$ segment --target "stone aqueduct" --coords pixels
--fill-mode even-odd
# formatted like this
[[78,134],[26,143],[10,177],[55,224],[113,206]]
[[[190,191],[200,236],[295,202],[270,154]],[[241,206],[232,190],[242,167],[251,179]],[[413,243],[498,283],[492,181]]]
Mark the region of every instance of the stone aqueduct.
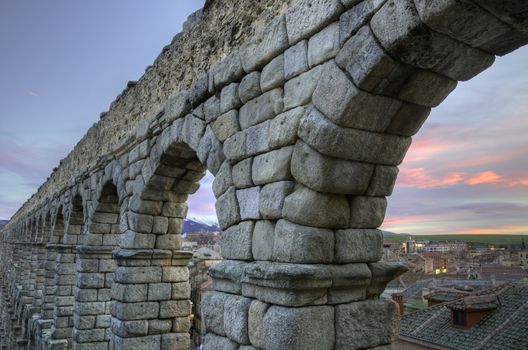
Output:
[[242,1],[208,0],[203,11],[192,16],[181,32],[138,82],[132,82],[35,194],[18,211],[1,233],[2,293],[0,343],[8,349],[189,349],[190,306],[187,262],[190,255],[179,250],[182,224],[187,211],[186,198],[196,190],[207,169],[216,176],[213,185],[219,222],[226,234],[221,246],[225,261],[211,270],[215,290],[205,302],[203,314],[207,329],[205,349],[276,350],[389,349],[397,333],[398,315],[395,304],[378,298],[388,281],[403,271],[401,267],[381,263],[382,236],[379,227],[401,163],[414,135],[430,113],[457,85],[491,66],[496,56],[506,54],[528,42],[528,2],[522,0],[356,0]]

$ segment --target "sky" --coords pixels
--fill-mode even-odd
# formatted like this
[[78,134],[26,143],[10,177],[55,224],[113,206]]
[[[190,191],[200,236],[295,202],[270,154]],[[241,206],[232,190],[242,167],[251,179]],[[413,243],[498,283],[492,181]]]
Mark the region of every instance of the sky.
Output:
[[[44,2],[40,0],[0,1],[0,219],[8,219],[25,200],[31,195],[99,117],[130,80],[137,80],[181,27],[187,16],[203,6],[203,0],[150,0],[97,0],[85,1],[57,0]],[[389,205],[383,229],[414,234],[485,233],[528,233],[528,84],[528,46],[497,60],[494,66],[468,82],[461,83],[442,105],[434,109],[425,125],[417,135],[401,168],[394,193],[389,199]],[[215,221],[214,198],[211,188],[213,177],[209,173],[203,180],[199,191],[189,199],[190,216]]]

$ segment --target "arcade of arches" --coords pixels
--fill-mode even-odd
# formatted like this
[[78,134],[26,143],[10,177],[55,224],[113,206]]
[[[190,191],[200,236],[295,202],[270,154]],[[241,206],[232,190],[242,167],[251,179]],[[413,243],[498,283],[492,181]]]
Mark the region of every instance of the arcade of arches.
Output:
[[[224,261],[209,270],[215,285],[202,307],[206,328],[205,349],[317,350],[388,349],[397,335],[398,313],[395,303],[378,298],[388,282],[405,269],[380,262],[382,247],[381,222],[401,163],[410,144],[432,108],[440,104],[457,85],[491,66],[496,55],[505,55],[528,42],[528,2],[520,0],[300,0],[289,6],[272,6],[274,18],[262,29],[251,33],[241,45],[233,45],[227,55],[196,75],[187,90],[174,88],[155,110],[144,114],[135,129],[109,145],[107,139],[119,134],[119,110],[131,105],[145,112],[158,86],[166,89],[173,77],[164,64],[211,21],[216,0],[192,18],[140,81],[128,84],[127,89],[32,198],[14,216],[1,233],[1,257],[0,344],[7,349],[188,349],[191,307],[188,267],[189,253],[181,251],[180,234],[187,211],[186,198],[197,190],[206,169],[216,176],[213,185],[218,218],[225,235],[221,243]],[[190,62],[189,70],[200,70]]]

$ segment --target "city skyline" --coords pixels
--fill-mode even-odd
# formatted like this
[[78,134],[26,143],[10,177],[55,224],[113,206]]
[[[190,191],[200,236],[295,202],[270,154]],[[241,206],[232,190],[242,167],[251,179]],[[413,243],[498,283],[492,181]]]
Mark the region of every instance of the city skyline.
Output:
[[[168,43],[179,30],[186,16],[203,5],[203,1],[182,1],[175,5],[160,1],[145,5],[120,6],[96,1],[92,4],[69,5],[64,1],[40,8],[36,0],[23,4],[0,4],[0,42],[8,53],[3,57],[0,105],[0,116],[3,125],[0,134],[0,219],[8,219],[40,185],[106,108],[128,81],[137,79],[159,53],[159,48]],[[389,199],[389,207],[383,229],[414,234],[441,233],[528,233],[525,216],[528,211],[528,178],[527,165],[528,141],[524,135],[528,129],[528,119],[525,112],[528,106],[528,47],[498,59],[494,66],[469,82],[461,83],[440,107],[434,110],[425,125],[415,138],[400,171],[394,194]],[[214,197],[211,190],[212,174],[204,178],[200,191],[189,199],[190,215],[214,220]],[[92,22],[87,12],[99,19]],[[69,15],[62,17],[55,7]],[[28,17],[20,22],[21,14]]]

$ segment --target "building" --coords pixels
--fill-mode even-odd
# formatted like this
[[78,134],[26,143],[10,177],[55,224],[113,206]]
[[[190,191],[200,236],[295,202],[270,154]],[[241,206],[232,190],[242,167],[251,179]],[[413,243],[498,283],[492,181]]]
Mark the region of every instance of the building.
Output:
[[401,318],[400,329],[400,339],[392,346],[396,350],[441,349],[466,350],[473,349],[519,350],[528,348],[528,343],[526,337],[528,333],[528,284],[518,283],[503,285],[487,289],[483,291],[467,295],[458,291],[454,292],[460,297],[450,297],[446,291],[439,299],[446,299],[446,302],[434,303],[431,307],[405,315]]

